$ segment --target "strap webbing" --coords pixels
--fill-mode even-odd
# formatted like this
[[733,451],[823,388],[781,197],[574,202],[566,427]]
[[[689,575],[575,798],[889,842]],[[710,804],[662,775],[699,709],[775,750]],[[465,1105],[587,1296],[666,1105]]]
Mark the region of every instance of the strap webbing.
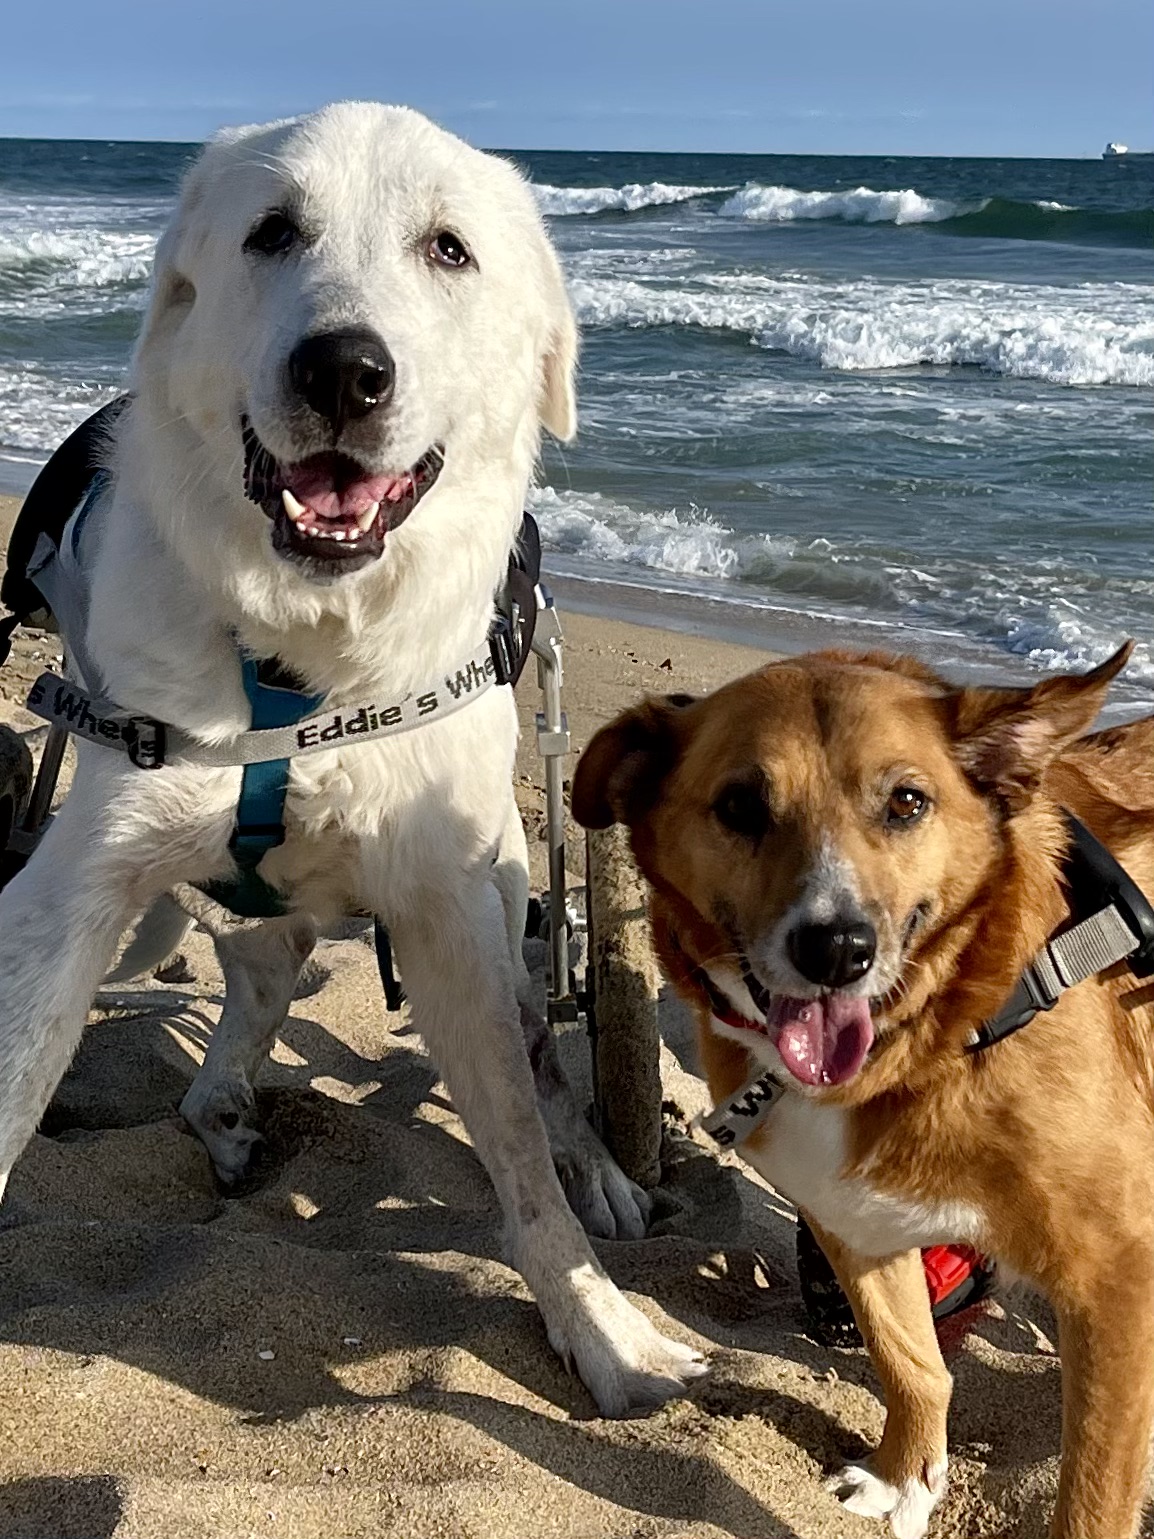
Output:
[[73,734],[126,753],[142,768],[152,768],[174,760],[211,767],[256,765],[399,734],[456,712],[502,681],[489,640],[459,666],[425,688],[395,701],[374,700],[303,716],[294,723],[256,727],[220,745],[208,744],[184,731],[144,716],[133,715],[115,704],[92,697],[75,684],[48,671],[40,675],[28,695],[28,709],[51,724],[61,726]]
[[1055,997],[1063,991],[1121,961],[1137,948],[1138,941],[1115,908],[1109,907],[1088,918],[1048,943],[1033,963],[1034,970],[1046,988],[1053,991]]
[[774,1071],[763,1066],[731,1096],[727,1098],[700,1120],[701,1129],[722,1149],[734,1148],[745,1140],[759,1125],[768,1111],[786,1092],[786,1087],[776,1077]]

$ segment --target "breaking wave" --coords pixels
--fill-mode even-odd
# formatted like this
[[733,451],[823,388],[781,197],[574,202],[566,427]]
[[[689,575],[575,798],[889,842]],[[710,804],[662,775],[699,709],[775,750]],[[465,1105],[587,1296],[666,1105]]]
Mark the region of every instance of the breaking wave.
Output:
[[633,212],[643,209],[681,203],[708,196],[733,191],[732,186],[682,186],[656,182],[644,184],[630,184],[619,187],[558,187],[546,184],[535,184],[533,189],[542,213],[548,216],[590,215],[610,211]]
[[1073,207],[1049,200],[1027,201],[990,197],[967,205],[953,200],[923,196],[912,188],[876,191],[864,186],[842,191],[804,191],[786,186],[749,184],[721,204],[720,215],[762,222],[790,222],[800,220],[828,220],[849,223],[935,224],[942,233],[989,238],[1148,247],[1154,239],[1154,209],[1121,211]]
[[791,222],[797,220],[837,220],[856,223],[892,223],[898,225],[942,221],[957,213],[959,204],[944,200],[924,197],[912,189],[877,191],[864,187],[843,191],[804,191],[785,186],[750,184],[725,201],[719,211],[721,215],[765,222]]
[[555,217],[637,211],[703,200],[703,214],[766,224],[818,221],[865,224],[932,225],[941,233],[982,238],[1147,248],[1154,242],[1154,209],[1117,210],[1070,206],[1050,200],[1017,200],[992,196],[966,202],[923,194],[912,188],[878,190],[865,186],[835,190],[806,190],[785,185],[750,183],[743,187],[653,183],[586,188],[539,185],[533,187],[543,214]]
[[1085,285],[1078,288],[939,282],[893,286],[867,280],[844,283],[719,275],[694,287],[674,288],[623,279],[577,279],[571,287],[580,320],[587,327],[691,327],[742,333],[758,346],[843,371],[882,370],[928,365],[977,367],[993,374],[1065,385],[1154,385],[1154,322],[1127,309],[1133,297],[1129,286]]
[[17,230],[0,234],[0,298],[7,313],[41,317],[67,310],[71,314],[103,311],[118,289],[134,308],[142,308],[157,238],[150,233],[86,227],[63,231]]

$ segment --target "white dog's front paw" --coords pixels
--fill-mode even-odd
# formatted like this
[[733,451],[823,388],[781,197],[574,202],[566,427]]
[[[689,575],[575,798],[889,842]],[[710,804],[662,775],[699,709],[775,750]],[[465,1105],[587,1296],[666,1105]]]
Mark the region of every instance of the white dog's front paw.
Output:
[[551,1130],[551,1148],[556,1169],[570,1206],[586,1232],[599,1238],[626,1240],[642,1239],[646,1233],[652,1204],[648,1194],[626,1176],[588,1123],[581,1119],[582,1132],[575,1137],[570,1129],[565,1139],[554,1141]]
[[897,1485],[887,1482],[865,1465],[848,1465],[827,1483],[827,1488],[850,1511],[861,1516],[887,1520],[895,1539],[922,1539],[927,1531],[930,1516],[945,1492],[947,1465],[943,1462],[927,1468],[929,1485],[920,1479],[909,1479]]
[[684,1394],[692,1382],[708,1372],[708,1365],[699,1351],[664,1337],[617,1289],[608,1279],[589,1268],[573,1280],[577,1283],[582,1307],[569,1313],[566,1322],[546,1321],[550,1342],[569,1368],[575,1369],[605,1416],[619,1417],[654,1409],[666,1401]]
[[227,1190],[238,1191],[252,1174],[257,1155],[263,1143],[262,1134],[250,1124],[255,1120],[255,1098],[250,1087],[240,1081],[219,1083],[202,1090],[195,1081],[180,1105],[180,1113],[207,1149],[219,1181]]

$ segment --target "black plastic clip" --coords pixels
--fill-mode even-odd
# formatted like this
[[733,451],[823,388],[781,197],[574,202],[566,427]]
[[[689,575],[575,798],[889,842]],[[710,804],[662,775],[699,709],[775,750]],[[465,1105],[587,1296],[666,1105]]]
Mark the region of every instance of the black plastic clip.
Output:
[[122,734],[131,762],[138,768],[146,770],[158,769],[164,765],[166,753],[166,732],[164,723],[146,717],[133,717],[126,722],[122,730]]
[[493,617],[489,632],[489,645],[498,685],[509,685],[516,679],[520,654],[513,625],[506,615],[499,613]]

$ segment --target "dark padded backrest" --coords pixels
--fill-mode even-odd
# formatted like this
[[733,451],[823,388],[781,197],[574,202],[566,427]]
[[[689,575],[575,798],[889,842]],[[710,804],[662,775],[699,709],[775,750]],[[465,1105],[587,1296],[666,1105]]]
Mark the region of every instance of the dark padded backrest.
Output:
[[46,534],[58,548],[65,525],[82,500],[94,476],[104,467],[109,431],[131,399],[123,395],[108,403],[87,419],[60,445],[37,477],[24,500],[9,541],[6,568],[0,590],[0,599],[12,614],[21,619],[45,606],[44,599],[26,575],[41,532]]

